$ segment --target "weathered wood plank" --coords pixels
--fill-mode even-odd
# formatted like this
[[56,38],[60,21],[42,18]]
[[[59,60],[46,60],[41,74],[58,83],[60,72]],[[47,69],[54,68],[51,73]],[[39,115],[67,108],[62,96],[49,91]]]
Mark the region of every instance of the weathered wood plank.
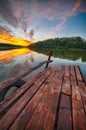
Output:
[[86,128],[86,117],[84,112],[83,109],[77,108],[78,109],[73,109],[73,126],[74,130],[85,130]]
[[9,78],[11,79],[8,79],[0,83],[0,89],[5,85],[11,82],[14,78]]
[[32,87],[29,88],[29,92],[28,90],[16,103],[15,105],[14,103],[14,106],[1,118],[0,123],[0,129],[3,130],[7,130],[10,126],[15,120],[17,117],[21,112],[27,104],[39,89],[44,81],[46,81],[46,80],[48,77],[50,73],[48,72],[47,71],[46,75],[44,75],[38,79],[39,80],[35,82]]
[[62,93],[66,94],[71,95],[70,82],[68,81],[64,81],[63,84],[62,89]]
[[69,96],[65,94],[61,94],[61,98],[59,112],[58,121],[57,130],[72,130],[72,120],[71,107],[71,96]]
[[50,85],[49,84],[49,89],[45,94],[41,100],[33,115],[31,119],[28,123],[25,129],[28,130],[26,129],[33,130],[53,130],[54,127],[56,114],[57,108],[58,103],[60,95],[62,82],[62,78],[63,72],[60,70],[59,72],[57,71],[55,76],[52,81]]
[[63,81],[62,92],[63,93],[70,95],[71,95],[70,82],[70,77],[69,66],[66,66],[65,68],[65,72]]
[[70,109],[60,109],[59,114],[58,121],[58,125],[57,130],[72,130],[72,124],[71,111]]
[[27,105],[21,113],[16,120],[12,125],[9,130],[13,130],[11,129],[16,130],[20,130],[18,129],[23,130],[24,130],[27,123],[30,119],[35,110],[41,99],[44,94],[44,92],[45,94],[47,90],[48,92],[49,86],[50,82],[51,84],[52,79],[54,76],[54,71],[42,85],[39,91],[37,91],[37,92],[33,98],[32,99]]
[[80,71],[80,68],[79,67],[75,67],[76,73],[77,83],[79,87],[82,99],[82,101],[85,113],[86,115],[86,88],[85,81],[83,79],[82,75]]
[[[72,104],[73,108],[80,107],[78,108],[82,108],[82,101],[80,93],[79,88],[77,85],[77,83],[75,71],[74,67],[71,67],[70,72],[71,70],[72,75],[71,76],[71,80],[72,94]],[[72,81],[73,79],[73,83]]]
[[83,81],[83,79],[80,72],[79,66],[75,66],[75,68],[77,80]]
[[82,99],[80,94],[79,87],[78,86],[74,86],[73,88],[72,86],[72,104],[73,108],[82,108],[83,109]]
[[64,108],[63,109],[65,108],[70,109],[71,109],[71,100],[70,96],[69,96],[65,94],[61,94],[60,109]]
[[[76,86],[73,86],[74,84],[72,86],[72,106],[73,120],[73,129],[76,130],[85,130],[86,128],[86,121],[85,112],[84,112],[82,100],[79,88],[79,86],[74,85]],[[75,73],[74,69],[72,73],[74,73],[75,75]],[[76,77],[75,80],[76,84],[77,84]],[[82,80],[80,78],[80,76],[78,80]],[[78,77],[77,74],[79,73],[76,73],[77,78]]]
[[85,125],[86,121],[85,118],[85,114],[83,108],[82,100],[79,88],[78,86],[73,86],[72,89],[72,105],[73,119],[73,124],[74,130],[78,130],[79,129],[84,130],[86,126]]
[[17,90],[11,95],[7,98],[6,97],[6,101],[5,99],[1,104],[0,102],[0,106],[4,109],[0,109],[0,117],[6,113],[17,101],[20,97],[21,99],[22,94],[23,96],[25,92],[33,85],[35,81],[39,81],[40,76],[41,77],[44,77],[48,71],[49,74],[51,72],[49,71],[51,70],[47,69],[45,70],[41,73],[40,73],[34,78],[30,81],[28,82],[20,88]]
[[78,67],[75,67],[76,74],[77,82],[78,85],[80,90],[81,95],[84,108],[85,114],[86,112],[86,86],[80,71],[79,65]]
[[78,86],[79,86],[82,99],[82,102],[84,107],[85,115],[86,113],[86,86],[84,82],[78,81]]
[[72,87],[77,85],[76,81],[76,77],[74,72],[75,70],[74,66],[70,66],[70,78]]

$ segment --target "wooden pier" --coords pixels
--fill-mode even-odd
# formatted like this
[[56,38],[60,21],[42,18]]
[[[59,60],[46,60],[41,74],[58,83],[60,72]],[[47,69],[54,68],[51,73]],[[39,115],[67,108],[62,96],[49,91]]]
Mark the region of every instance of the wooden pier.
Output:
[[86,130],[86,84],[85,80],[84,80],[79,67],[77,66],[61,66],[54,69],[52,69],[46,68],[43,72],[39,73],[36,77],[26,83],[25,83],[13,93],[5,99],[0,103],[0,130]]

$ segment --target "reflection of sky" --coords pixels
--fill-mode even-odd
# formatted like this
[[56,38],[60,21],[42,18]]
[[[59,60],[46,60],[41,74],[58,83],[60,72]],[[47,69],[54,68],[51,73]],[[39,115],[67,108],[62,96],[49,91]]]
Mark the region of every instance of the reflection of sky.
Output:
[[41,40],[53,37],[76,36],[81,36],[86,39],[86,0],[44,0],[0,0],[0,34],[8,34],[13,36],[16,37],[24,38],[25,39],[35,41]]
[[[15,57],[13,54],[13,57],[10,57],[10,59],[8,58],[7,59],[5,58],[4,60],[0,60],[0,81],[2,81],[8,78],[17,76],[22,73],[23,73],[29,69],[37,65],[41,62],[47,60],[48,57],[46,55],[40,54],[37,53],[26,49],[26,52],[24,49],[24,53],[22,49],[23,54],[20,54],[22,53],[16,55],[16,50],[15,48],[15,51],[13,51],[15,55]],[[50,67],[53,68],[57,66],[58,65],[67,65],[65,64],[74,65],[78,65],[80,66],[85,77],[86,79],[86,62],[82,62],[82,60],[81,59],[77,59],[76,61],[64,59],[56,58],[52,57],[53,62],[51,64],[50,62]],[[43,70],[45,67],[45,65],[39,69],[38,70],[33,72],[30,76],[27,76],[25,80],[31,79],[31,77],[34,77],[38,72]],[[5,52],[9,52],[8,57],[9,55],[10,52],[10,54],[12,56],[12,51],[10,50],[11,51],[7,51],[3,52],[3,59],[5,55],[4,55],[5,53],[7,57],[7,53]],[[17,52],[21,52],[22,51],[18,51],[17,49]],[[20,48],[19,50],[21,50]],[[9,60],[9,62],[7,61]]]
[[[6,79],[10,77],[13,77],[25,72],[26,71],[31,68],[35,66],[36,65],[38,65],[38,63],[47,59],[47,56],[41,55],[43,54],[38,55],[38,53],[30,51],[29,49],[28,52],[26,48],[26,51],[22,49],[14,49],[16,50],[11,51],[13,50],[8,51],[4,51],[2,52],[3,54],[3,59],[0,60],[0,79],[1,81]],[[11,57],[9,59],[9,53]],[[18,53],[18,52],[22,52],[23,53]],[[8,52],[8,56],[7,54]],[[17,52],[17,56],[16,54]],[[19,51],[20,50],[22,51]]]

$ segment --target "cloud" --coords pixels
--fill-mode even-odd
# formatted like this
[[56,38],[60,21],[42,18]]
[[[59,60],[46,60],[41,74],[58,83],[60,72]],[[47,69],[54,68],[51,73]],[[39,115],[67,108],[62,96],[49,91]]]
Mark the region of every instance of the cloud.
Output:
[[[50,33],[50,29],[52,33],[56,32],[55,33],[61,30],[65,27],[66,27],[66,21],[71,17],[78,14],[80,12],[86,12],[86,6],[85,8],[86,2],[86,0],[71,0],[73,1],[67,0],[46,0],[48,1],[42,0],[5,0],[1,0],[0,3],[0,22],[1,30],[0,32],[3,33],[9,34],[8,33],[16,37],[20,37],[26,39],[30,38],[31,39],[33,40],[33,36],[37,33],[36,29],[37,27],[37,30],[43,30],[45,25],[46,27],[44,28],[48,28],[44,35],[46,35],[46,33]],[[50,28],[49,24],[48,26],[45,24],[43,24],[47,22],[51,23],[56,20],[55,25],[52,26],[52,23]],[[35,29],[30,29],[33,28]],[[40,31],[39,33],[41,34]],[[40,25],[40,29],[39,28]],[[49,29],[48,27],[49,25]],[[29,34],[29,38],[28,36]],[[40,35],[39,36],[40,38]]]
[[7,26],[6,28],[2,27],[0,27],[0,34],[9,34],[10,33],[10,29],[9,28],[7,29],[6,30]]
[[62,29],[63,29],[64,26],[66,22],[66,18],[64,18],[60,23],[56,25],[56,31],[58,31]]
[[[49,35],[52,36],[56,33],[58,33],[58,31],[63,30],[66,25],[67,20],[71,17],[78,14],[80,12],[86,12],[86,6],[85,8],[86,2],[85,0],[81,1],[83,0],[77,0],[73,2],[74,1],[68,3],[68,1],[66,0],[67,5],[66,3],[65,7],[64,4],[62,4],[62,1],[61,3],[59,2],[57,6],[57,7],[56,9],[56,4],[55,4],[53,9],[49,8],[48,8],[45,10],[49,17],[49,13],[52,21],[54,19],[59,19],[60,21],[60,22],[56,24],[56,26],[52,28],[51,32],[49,31],[50,32],[46,35],[49,36]],[[63,5],[64,6],[60,6],[62,5]]]
[[32,40],[34,35],[34,30],[32,28],[29,33],[29,36]]

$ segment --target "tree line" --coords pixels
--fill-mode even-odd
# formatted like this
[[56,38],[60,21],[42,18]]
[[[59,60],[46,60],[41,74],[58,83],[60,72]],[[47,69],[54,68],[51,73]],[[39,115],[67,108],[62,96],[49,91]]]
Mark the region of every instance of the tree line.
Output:
[[33,49],[34,50],[43,49],[41,50],[52,49],[56,49],[54,50],[59,49],[79,49],[86,50],[86,40],[80,37],[70,37],[66,38],[68,37],[62,37],[64,38],[60,38],[48,39],[43,41],[39,41],[36,43],[30,45],[29,48]]

